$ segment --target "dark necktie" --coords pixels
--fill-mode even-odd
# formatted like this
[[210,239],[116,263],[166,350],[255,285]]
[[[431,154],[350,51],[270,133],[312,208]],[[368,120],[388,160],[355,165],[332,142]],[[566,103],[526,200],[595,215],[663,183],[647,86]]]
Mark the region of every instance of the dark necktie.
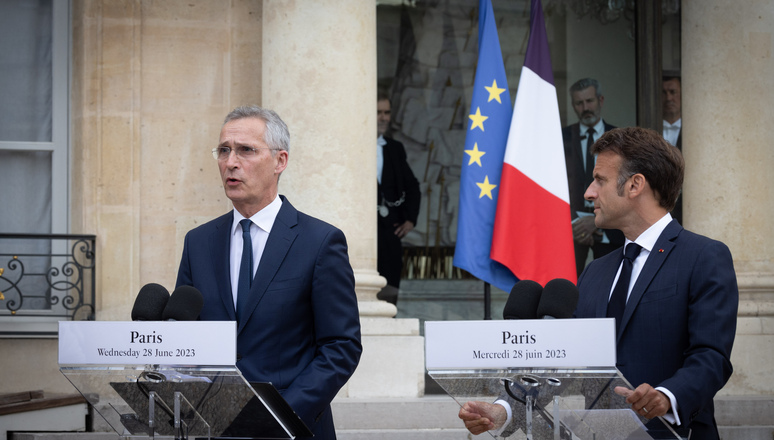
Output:
[[586,149],[586,157],[585,180],[585,186],[588,187],[593,180],[594,159],[594,155],[592,153],[592,147],[594,143],[593,137],[595,133],[594,128],[589,128],[586,133],[587,142]]
[[252,278],[253,259],[252,246],[250,231],[251,220],[247,219],[239,221],[243,231],[243,250],[238,278],[237,299],[237,316],[238,318],[248,298],[250,290]]
[[632,274],[633,262],[643,247],[631,241],[626,247],[621,272],[609,301],[607,311],[607,317],[613,317],[616,321],[616,334],[618,332],[627,300],[629,286]]

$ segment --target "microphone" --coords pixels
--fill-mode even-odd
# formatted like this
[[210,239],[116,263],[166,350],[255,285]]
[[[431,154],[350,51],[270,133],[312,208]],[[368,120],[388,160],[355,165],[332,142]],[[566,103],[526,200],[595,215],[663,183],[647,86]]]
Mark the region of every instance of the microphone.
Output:
[[562,319],[571,318],[576,308],[579,298],[579,293],[576,285],[568,280],[559,278],[549,281],[546,285],[537,308],[537,314],[538,318],[547,319]]
[[143,286],[140,290],[136,298],[131,314],[132,321],[158,321],[162,320],[162,313],[170,298],[170,295],[167,289],[160,285],[155,283],[150,283]]
[[176,288],[170,297],[168,302],[162,313],[162,320],[167,321],[194,321],[198,319],[199,314],[203,307],[203,297],[200,291],[192,286],[181,286]]
[[543,288],[539,283],[531,280],[520,280],[512,288],[506,303],[503,309],[503,317],[505,320],[516,319],[536,319],[538,306]]

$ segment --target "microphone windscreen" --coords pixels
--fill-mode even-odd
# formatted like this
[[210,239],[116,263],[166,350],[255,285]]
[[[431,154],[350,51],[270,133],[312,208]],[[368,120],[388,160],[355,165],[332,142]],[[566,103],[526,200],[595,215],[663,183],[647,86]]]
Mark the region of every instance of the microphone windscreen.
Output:
[[160,285],[155,283],[150,283],[143,286],[140,290],[136,298],[131,314],[132,321],[158,321],[162,320],[162,314],[170,298],[170,295],[167,289]]
[[174,290],[166,306],[163,311],[162,320],[189,321],[197,320],[200,313],[203,307],[203,296],[199,290],[191,286],[180,286]]
[[503,309],[503,318],[507,320],[514,319],[537,319],[537,310],[543,288],[539,283],[531,280],[520,280],[512,288],[506,303]]
[[571,318],[576,308],[579,297],[579,293],[575,284],[568,280],[559,278],[550,281],[546,284],[537,309],[538,318],[551,317],[559,319]]

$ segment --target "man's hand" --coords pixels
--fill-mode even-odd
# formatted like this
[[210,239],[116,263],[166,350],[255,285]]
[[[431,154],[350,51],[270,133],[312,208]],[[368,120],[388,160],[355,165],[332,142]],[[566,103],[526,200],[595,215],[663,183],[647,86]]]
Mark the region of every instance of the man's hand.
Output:
[[617,387],[613,390],[618,394],[626,398],[626,402],[631,405],[633,410],[645,418],[650,419],[663,416],[667,414],[671,408],[671,403],[668,397],[648,384],[643,384],[633,390],[623,387]]
[[396,228],[394,232],[398,237],[402,239],[409,232],[414,228],[414,224],[409,221],[407,221],[402,224],[393,224]]
[[595,224],[595,216],[587,216],[576,219],[573,223],[573,235],[574,241],[580,244],[591,246],[594,244],[595,239],[595,235],[601,235]]
[[472,434],[477,435],[487,431],[500,428],[505,422],[507,418],[507,413],[504,407],[498,404],[494,404],[480,401],[470,401],[465,403],[460,410],[458,415],[464,422],[465,426]]

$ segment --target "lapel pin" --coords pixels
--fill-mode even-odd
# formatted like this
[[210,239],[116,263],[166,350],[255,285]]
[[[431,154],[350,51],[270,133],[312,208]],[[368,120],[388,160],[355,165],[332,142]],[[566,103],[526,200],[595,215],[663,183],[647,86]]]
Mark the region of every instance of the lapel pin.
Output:
[[658,249],[660,250],[657,252],[662,253],[665,251],[663,249]]

